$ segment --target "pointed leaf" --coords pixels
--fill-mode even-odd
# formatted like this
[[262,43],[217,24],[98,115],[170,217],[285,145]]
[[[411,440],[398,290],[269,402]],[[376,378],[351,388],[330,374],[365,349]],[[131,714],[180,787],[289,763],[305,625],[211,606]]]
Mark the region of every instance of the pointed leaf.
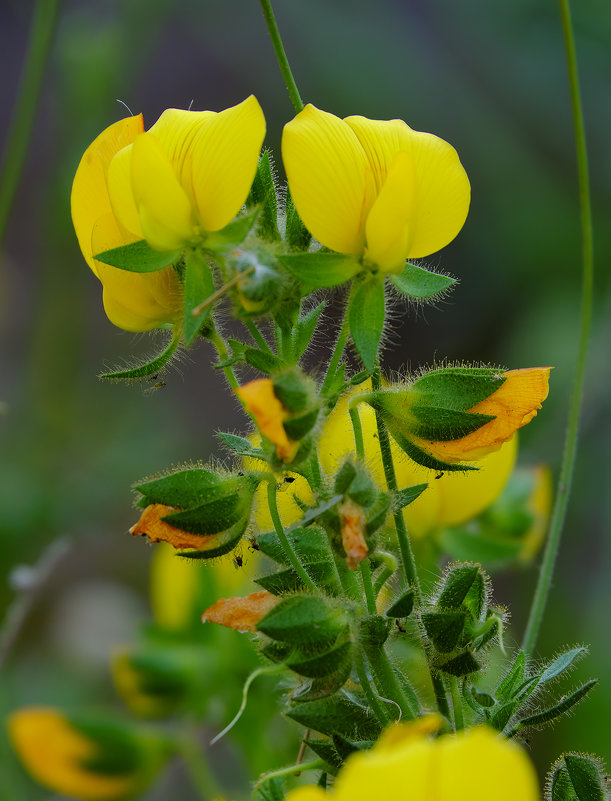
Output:
[[410,588],[399,597],[388,609],[385,613],[387,617],[401,618],[408,617],[412,612],[414,604],[414,592],[413,588]]
[[180,342],[180,333],[174,331],[172,337],[166,347],[161,353],[147,361],[135,367],[127,369],[121,369],[100,374],[99,378],[104,380],[119,381],[131,381],[153,376],[165,367],[175,352]]
[[280,237],[277,222],[277,193],[272,160],[269,150],[264,150],[260,158],[255,178],[246,202],[247,209],[260,206],[260,212],[258,229],[261,237],[270,241],[277,241]]
[[256,458],[265,460],[265,456],[262,449],[254,447],[248,439],[240,436],[224,432],[217,432],[217,437],[222,441],[224,445],[237,455]]
[[363,740],[376,739],[380,732],[381,725],[370,709],[366,702],[361,700],[354,694],[342,691],[329,698],[303,703],[293,707],[287,712],[287,716],[304,726],[329,735],[339,734],[353,740]]
[[203,324],[212,311],[212,305],[207,306],[197,314],[192,313],[214,293],[214,280],[209,266],[204,258],[198,252],[192,251],[186,257],[185,282],[185,293],[184,336],[187,344],[191,344],[200,330]]
[[158,271],[177,262],[181,256],[181,251],[162,252],[155,250],[143,239],[123,246],[104,251],[94,256],[96,260],[123,270],[138,273],[146,273]]
[[290,250],[307,251],[312,239],[312,236],[305,226],[300,217],[292,200],[289,190],[287,186],[285,207],[286,215],[286,224],[285,237]]
[[279,256],[278,260],[281,265],[300,281],[310,287],[332,287],[343,283],[354,277],[362,268],[359,262],[352,256],[341,254],[318,251],[314,253],[304,253]]
[[383,280],[373,279],[365,282],[358,288],[351,302],[349,315],[351,335],[358,352],[366,368],[372,370],[376,360],[384,325],[385,315],[385,296]]
[[599,681],[595,679],[587,682],[581,686],[571,694],[561,699],[558,703],[551,707],[536,714],[524,718],[517,723],[516,730],[524,727],[531,726],[535,727],[550,723],[567,712],[584,698]]
[[218,231],[211,233],[206,237],[204,245],[207,250],[215,252],[222,252],[232,250],[243,242],[252,230],[260,213],[258,208],[247,214],[241,216],[231,222],[224,228]]
[[298,322],[295,328],[294,337],[294,358],[298,361],[306,350],[311,341],[315,329],[321,314],[326,305],[326,300],[322,302],[305,314]]
[[583,647],[579,647],[563,654],[551,663],[543,672],[540,677],[541,684],[547,682],[555,678],[575,663],[583,654],[587,653],[587,648]]
[[404,294],[411,297],[421,299],[430,298],[440,293],[444,292],[452,286],[457,283],[456,279],[435,273],[413,264],[407,263],[402,273],[392,277],[393,284]]
[[495,694],[497,699],[500,701],[508,700],[512,698],[517,688],[521,685],[524,680],[525,674],[526,657],[524,652],[520,650],[517,654],[511,667],[506,675],[500,683]]
[[428,483],[423,483],[417,485],[411,486],[395,492],[393,496],[394,500],[394,508],[401,509],[410,504],[417,499],[428,486]]

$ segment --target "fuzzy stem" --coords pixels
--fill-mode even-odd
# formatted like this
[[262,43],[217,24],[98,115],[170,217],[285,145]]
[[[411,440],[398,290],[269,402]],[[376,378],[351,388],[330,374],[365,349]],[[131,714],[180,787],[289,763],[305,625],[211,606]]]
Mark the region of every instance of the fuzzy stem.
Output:
[[361,687],[371,707],[379,721],[384,726],[392,721],[390,714],[373,689],[370,683],[367,675],[362,651],[356,647],[355,652],[355,666]]
[[267,353],[273,353],[273,352],[261,333],[256,326],[252,320],[247,319],[243,321],[254,340],[261,350]]
[[273,474],[268,474],[264,476],[268,483],[267,497],[270,512],[276,533],[284,549],[285,553],[291,564],[300,578],[307,587],[312,590],[317,590],[316,586],[311,578],[305,570],[291,544],[284,530],[279,516],[276,499],[276,482]]
[[377,614],[376,602],[374,592],[370,567],[368,559],[367,557],[359,564],[367,604],[368,612],[373,615]]
[[57,14],[58,0],[38,0],[31,23],[27,53],[24,65],[3,159],[0,186],[0,249],[14,196],[17,188],[25,159],[48,54],[50,49]]
[[266,23],[279,66],[289,94],[292,103],[295,109],[298,113],[305,107],[300,95],[291,70],[282,41],[271,4],[270,0],[260,0],[261,9]]
[[337,341],[330,361],[324,381],[321,388],[321,394],[325,394],[334,376],[346,345],[349,333],[349,312],[352,293],[350,293],[347,301],[345,310]]
[[[414,555],[402,511],[398,508],[393,516],[407,584],[414,589],[416,605],[421,601],[421,589]],[[389,491],[396,492],[398,487],[389,437],[385,424],[377,410],[375,413],[381,454],[387,484]],[[377,366],[372,376],[372,387],[374,391],[380,389],[381,382],[379,365]]]
[[532,654],[536,644],[550,590],[571,488],[577,449],[579,421],[583,390],[589,335],[591,324],[594,264],[593,259],[593,239],[587,151],[584,121],[580,93],[577,61],[569,0],[559,0],[563,29],[575,135],[582,239],[582,278],[581,327],[578,356],[566,431],[564,450],[555,502],[547,541],[522,647],[526,653]]
[[353,428],[356,451],[357,458],[361,461],[364,461],[364,444],[362,427],[360,417],[357,406],[350,403],[349,406],[349,412]]
[[280,777],[292,774],[297,774],[309,770],[314,770],[324,768],[326,764],[324,760],[320,759],[316,759],[309,762],[304,762],[297,764],[295,764],[266,773],[255,783],[253,789],[255,790],[268,781],[274,778]]
[[438,708],[441,715],[449,720],[450,718],[450,711],[445,686],[442,678],[439,674],[431,673],[432,684]]
[[[225,361],[228,357],[228,351],[225,343],[223,339],[216,330],[207,336],[215,347],[219,356],[220,362]],[[226,378],[232,390],[235,390],[239,388],[239,384],[231,366],[222,367]]]
[[455,732],[464,729],[464,720],[462,703],[458,687],[458,678],[452,675],[449,680],[450,691],[452,700],[454,726]]

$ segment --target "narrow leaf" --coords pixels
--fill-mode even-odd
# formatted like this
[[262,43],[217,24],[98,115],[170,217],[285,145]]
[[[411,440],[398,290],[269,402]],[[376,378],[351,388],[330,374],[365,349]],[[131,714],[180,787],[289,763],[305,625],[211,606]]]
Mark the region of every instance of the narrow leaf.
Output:
[[396,509],[401,509],[415,501],[428,486],[428,482],[405,488],[394,493],[394,505]]
[[204,245],[207,250],[215,252],[220,252],[231,250],[242,243],[252,230],[257,220],[260,210],[259,207],[253,211],[238,218],[229,223],[226,227],[216,232],[210,233],[206,238]]
[[300,218],[287,187],[285,208],[286,216],[286,223],[285,238],[290,249],[294,251],[307,251],[312,239],[311,235]]
[[174,330],[172,337],[163,351],[146,362],[132,368],[112,371],[100,374],[99,378],[105,380],[121,380],[130,381],[153,376],[163,368],[168,363],[175,352],[180,341],[180,333]]
[[571,666],[581,656],[587,652],[587,649],[583,647],[579,647],[563,654],[550,664],[541,675],[540,680],[542,684],[555,678]]
[[222,441],[225,446],[238,455],[243,456],[265,459],[264,453],[262,449],[254,447],[248,439],[240,436],[224,432],[217,432],[217,437]]
[[294,356],[296,360],[299,360],[307,348],[312,338],[315,329],[321,314],[326,305],[326,301],[323,301],[308,312],[299,320],[295,329],[294,338]]
[[272,160],[269,150],[264,150],[260,158],[257,170],[250,193],[246,201],[246,206],[249,210],[255,207],[260,207],[259,226],[259,232],[262,238],[272,241],[280,239],[277,222],[277,194]]
[[305,284],[312,287],[330,287],[338,285],[347,281],[354,277],[362,268],[360,264],[353,256],[326,252],[292,254],[278,257],[279,263],[300,281]]
[[139,273],[145,273],[157,271],[174,264],[181,256],[181,251],[161,252],[155,250],[144,240],[135,242],[102,252],[94,256],[96,260],[123,270]]
[[208,306],[197,314],[192,313],[214,292],[214,280],[209,266],[204,258],[198,253],[193,251],[188,254],[186,261],[185,282],[185,296],[184,334],[187,344],[191,344],[200,330],[204,322],[211,312],[212,307]]
[[536,714],[522,719],[515,728],[514,731],[529,726],[539,726],[553,721],[567,712],[584,698],[599,681],[595,679],[587,682],[569,695],[561,699],[556,705]]
[[376,359],[383,330],[385,317],[385,304],[384,285],[382,281],[374,279],[361,284],[355,294],[350,306],[350,329],[353,340],[365,367],[369,370],[373,369]]
[[392,280],[395,286],[404,294],[408,296],[421,299],[430,298],[437,294],[445,291],[457,282],[456,279],[435,273],[413,264],[408,263],[401,274],[393,276]]

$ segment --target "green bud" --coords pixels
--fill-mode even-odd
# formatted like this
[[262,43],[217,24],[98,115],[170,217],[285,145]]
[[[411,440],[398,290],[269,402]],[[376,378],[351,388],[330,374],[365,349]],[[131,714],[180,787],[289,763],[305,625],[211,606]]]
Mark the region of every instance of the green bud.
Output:
[[414,592],[413,588],[410,588],[401,595],[388,609],[385,613],[387,617],[398,618],[404,618],[410,615],[414,606]]
[[381,730],[381,725],[373,713],[365,699],[361,700],[356,693],[349,693],[341,690],[331,697],[299,704],[289,709],[286,715],[303,726],[330,736],[338,734],[353,741],[376,740]]
[[440,612],[426,612],[421,615],[421,619],[426,633],[436,650],[442,653],[451,653],[457,646],[464,628],[467,614],[463,611],[442,611]]
[[317,645],[335,640],[348,627],[348,617],[346,612],[338,605],[330,600],[319,596],[293,595],[283,600],[268,612],[256,625],[257,630],[265,634],[274,640],[301,645]]
[[371,615],[361,619],[359,629],[359,639],[365,651],[373,649],[380,649],[384,644],[389,636],[391,621],[379,615]]
[[351,659],[341,664],[338,670],[322,677],[314,678],[302,683],[291,695],[291,700],[303,703],[320,699],[325,698],[335,693],[344,686],[349,677],[352,667]]
[[436,663],[437,668],[444,672],[457,677],[468,675],[478,671],[482,665],[478,662],[470,651],[466,651],[444,662]]
[[275,395],[288,410],[293,413],[298,413],[303,412],[310,407],[312,403],[316,400],[315,388],[311,380],[298,368],[294,368],[273,377],[273,387]]
[[473,619],[477,620],[481,618],[486,607],[488,591],[487,582],[484,574],[479,565],[465,563],[450,566],[443,579],[441,588],[436,605],[439,609],[464,609],[469,612]]
[[555,763],[548,777],[545,798],[549,801],[608,801],[609,797],[608,784],[599,759],[588,755],[576,753],[566,753]]
[[311,678],[318,678],[343,672],[351,665],[352,644],[350,640],[346,640],[321,651],[317,650],[314,654],[305,652],[298,648],[288,657],[285,663],[287,667],[299,675]]

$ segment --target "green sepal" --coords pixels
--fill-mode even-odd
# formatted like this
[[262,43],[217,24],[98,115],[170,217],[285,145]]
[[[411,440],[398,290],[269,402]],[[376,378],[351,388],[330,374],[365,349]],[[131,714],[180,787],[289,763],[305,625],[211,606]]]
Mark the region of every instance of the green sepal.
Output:
[[497,369],[488,368],[449,367],[432,370],[419,377],[409,388],[409,393],[419,395],[418,402],[423,405],[438,406],[459,411],[466,411],[487,398],[499,389],[506,379]]
[[334,645],[325,652],[305,653],[297,649],[289,656],[285,663],[288,668],[299,675],[309,678],[320,678],[333,674],[337,674],[341,671],[349,670],[351,665],[352,645],[350,639]]
[[404,618],[409,616],[413,610],[414,604],[414,592],[413,588],[410,588],[402,593],[400,597],[386,610],[386,616],[392,618]]
[[346,494],[355,503],[363,507],[369,507],[374,504],[378,496],[378,490],[370,475],[367,470],[360,466],[357,466],[356,474],[349,487]]
[[294,251],[307,251],[312,239],[312,236],[305,226],[300,217],[293,202],[288,186],[286,191],[285,210],[286,215],[285,238],[290,249]]
[[192,560],[209,559],[222,556],[233,550],[238,544],[242,538],[247,526],[248,518],[242,518],[233,526],[229,529],[210,536],[203,539],[202,543],[205,547],[200,546],[196,549],[188,549],[177,551],[176,554],[178,557]]
[[310,433],[316,424],[320,409],[316,407],[300,415],[288,419],[283,422],[283,426],[288,438],[294,441],[298,441],[302,439],[309,433]]
[[198,251],[191,251],[186,255],[185,266],[184,303],[184,336],[186,344],[191,344],[201,329],[212,310],[212,305],[209,305],[197,314],[193,314],[194,310],[214,293],[214,281],[211,270],[205,258]]
[[236,493],[217,498],[194,508],[173,513],[163,516],[162,520],[172,526],[183,531],[198,535],[210,535],[217,534],[228,529],[245,516],[245,501]]
[[293,346],[294,358],[297,362],[304,353],[311,341],[319,319],[322,312],[326,306],[326,300],[322,302],[305,314],[299,319],[294,329],[294,336]]
[[356,348],[367,370],[372,370],[376,362],[379,347],[383,331],[385,318],[385,294],[383,281],[378,278],[374,278],[364,282],[358,287],[350,304],[349,316],[350,332]]
[[148,357],[150,360],[128,369],[120,369],[103,373],[98,376],[101,380],[122,381],[129,381],[136,380],[153,376],[164,368],[168,363],[176,351],[181,339],[181,332],[174,329],[171,338],[162,352],[152,357]]
[[468,675],[481,669],[481,664],[478,662],[470,651],[466,651],[444,662],[437,664],[438,669],[444,672],[457,677]]
[[[262,576],[254,580],[261,587],[278,596],[307,589],[303,581],[292,568],[287,569]],[[306,572],[318,586],[324,587],[326,591],[334,595],[339,594],[340,590],[333,562],[326,560],[316,562],[304,563],[304,568]]]
[[395,509],[401,509],[407,506],[416,500],[421,495],[424,490],[428,488],[428,483],[421,483],[423,484],[414,485],[403,489],[393,493],[393,505]]
[[585,697],[598,682],[598,679],[588,681],[572,693],[562,698],[557,704],[542,711],[522,719],[516,724],[515,731],[527,727],[539,727],[545,724],[550,723],[568,712]]
[[376,650],[381,648],[388,638],[390,631],[391,621],[380,615],[370,615],[361,619],[359,626],[359,639],[365,651],[373,649]]
[[345,663],[341,664],[339,670],[322,677],[312,679],[304,683],[291,694],[291,700],[303,703],[329,697],[341,689],[349,678],[352,666],[351,660],[347,660]]
[[391,505],[391,497],[388,493],[382,492],[378,492],[377,498],[371,507],[367,509],[367,513],[366,534],[368,537],[372,535],[384,524]]
[[328,698],[307,702],[291,707],[286,714],[290,718],[303,726],[330,736],[337,734],[356,741],[365,740],[376,740],[381,730],[381,725],[365,700],[361,700],[355,693],[349,693],[341,689],[339,692]]
[[285,795],[285,791],[283,777],[276,776],[268,779],[254,788],[253,793],[253,801],[284,801]]
[[478,690],[476,687],[472,686],[470,688],[470,694],[472,698],[478,707],[489,709],[495,705],[495,700],[489,693]]
[[336,639],[347,628],[348,620],[346,613],[340,606],[323,597],[306,595],[293,595],[284,599],[269,611],[256,625],[257,630],[265,634],[274,640],[301,645],[319,645]]
[[457,283],[456,279],[427,270],[414,264],[408,262],[405,267],[402,273],[392,276],[391,280],[398,290],[409,297],[420,299],[427,299],[444,292]]
[[228,481],[234,482],[229,485],[228,491],[232,492],[239,484],[238,477],[228,477],[211,470],[200,468],[190,468],[171,473],[156,479],[135,483],[132,487],[145,497],[148,505],[155,503],[184,508],[198,505],[207,499],[211,490]]
[[434,612],[426,612],[421,615],[422,624],[429,638],[436,650],[442,653],[450,653],[455,649],[460,639],[464,629],[467,614],[463,611],[446,611]]
[[452,441],[467,436],[495,418],[491,415],[467,412],[427,405],[412,404],[409,411],[414,420],[410,425],[410,434],[427,440],[443,442]]
[[313,389],[311,383],[299,368],[294,368],[274,376],[273,383],[274,394],[289,411],[293,413],[298,413],[305,412],[311,404],[313,399]]
[[523,651],[519,651],[516,656],[512,665],[507,673],[498,686],[495,693],[495,697],[501,702],[510,700],[524,681],[526,668],[526,656]]
[[260,652],[264,657],[273,662],[280,664],[284,663],[292,651],[294,647],[290,644],[271,641],[265,644],[260,650]]
[[343,761],[331,739],[315,738],[310,738],[307,742],[308,747],[318,756],[326,762],[330,769],[327,771],[335,775],[343,766]]
[[551,801],[607,801],[609,798],[607,778],[603,776],[599,760],[585,754],[571,753],[565,753],[555,764],[548,782],[548,793],[545,798]]
[[[450,567],[443,578],[442,589],[435,605],[442,609],[456,610],[467,604],[476,619],[480,616],[482,604],[485,600],[485,592],[482,599],[482,591],[485,587],[479,566],[472,564],[458,564]],[[473,606],[474,603],[477,607],[477,613]]]
[[584,655],[588,653],[588,649],[584,647],[578,647],[562,654],[546,667],[540,676],[540,682],[545,683],[554,679],[574,664],[579,659]]
[[362,270],[362,266],[354,256],[319,251],[312,253],[303,253],[278,256],[279,263],[289,272],[300,281],[310,287],[322,288],[332,287],[343,283],[351,279]]
[[177,262],[181,256],[181,250],[166,252],[155,251],[145,240],[141,240],[104,251],[94,256],[94,259],[108,265],[127,271],[138,273],[148,273],[161,270]]
[[285,362],[273,353],[260,350],[257,348],[247,346],[243,348],[241,359],[242,357],[248,364],[261,372],[268,374],[278,371],[285,367]]
[[278,241],[280,237],[277,222],[277,213],[278,209],[276,183],[274,176],[273,162],[270,151],[266,149],[261,154],[255,176],[246,204],[247,210],[260,206],[260,214],[258,224],[258,231],[261,238],[271,241]]
[[224,432],[217,432],[217,436],[227,448],[237,455],[246,457],[257,458],[266,461],[265,453],[262,449],[254,447],[248,439],[237,435]]
[[256,222],[261,210],[257,208],[250,212],[235,219],[222,229],[218,231],[209,233],[204,242],[204,246],[206,250],[214,252],[222,252],[232,250],[243,242],[251,232]]
[[[320,528],[314,525],[306,527],[298,527],[288,532],[287,536],[303,564],[325,561],[333,563],[333,556],[326,533]],[[271,531],[260,535],[257,539],[257,544],[261,552],[279,564],[289,566],[291,563],[275,531]]]
[[452,472],[477,470],[478,468],[468,465],[442,462],[416,446],[406,437],[398,427],[385,418],[386,424],[392,436],[405,453],[415,462],[431,470],[442,472]]

